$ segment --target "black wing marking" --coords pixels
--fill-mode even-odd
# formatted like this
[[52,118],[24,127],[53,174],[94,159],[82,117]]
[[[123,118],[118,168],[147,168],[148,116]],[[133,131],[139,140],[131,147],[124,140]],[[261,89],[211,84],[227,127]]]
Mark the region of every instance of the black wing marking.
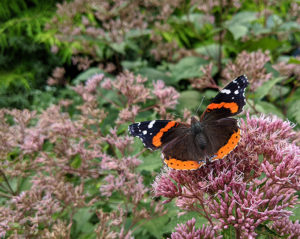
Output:
[[207,107],[201,117],[201,121],[215,120],[219,119],[233,116],[238,114],[242,111],[245,104],[245,90],[248,84],[248,80],[245,75],[241,75],[234,80],[230,82],[227,86],[222,89]]

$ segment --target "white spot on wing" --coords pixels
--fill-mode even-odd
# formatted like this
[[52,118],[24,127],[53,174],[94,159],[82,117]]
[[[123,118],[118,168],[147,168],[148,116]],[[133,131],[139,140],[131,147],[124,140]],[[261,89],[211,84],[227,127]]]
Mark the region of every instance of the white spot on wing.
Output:
[[230,94],[231,92],[232,91],[228,89],[224,89],[220,91],[222,92],[220,93]]
[[239,91],[237,90],[233,93],[237,95],[238,93],[239,95]]
[[155,122],[155,120],[154,120],[150,122],[148,126],[148,128],[152,128]]
[[146,135],[147,133],[146,129],[145,131],[144,129],[143,134]]

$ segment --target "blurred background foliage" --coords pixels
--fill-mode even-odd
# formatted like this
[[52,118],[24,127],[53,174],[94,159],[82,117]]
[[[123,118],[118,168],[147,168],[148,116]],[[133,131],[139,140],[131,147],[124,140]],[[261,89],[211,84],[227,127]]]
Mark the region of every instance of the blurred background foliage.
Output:
[[[273,113],[299,123],[300,118],[299,107],[299,61],[300,47],[299,1],[213,1],[89,1],[85,0],[69,1],[3,0],[0,9],[0,72],[0,107],[37,108],[44,104],[52,103],[67,93],[67,84],[76,84],[87,79],[92,74],[102,72],[115,76],[126,69],[152,79],[162,79],[168,84],[173,86],[182,93],[179,109],[186,107],[193,109],[203,95],[210,97],[215,93],[209,89],[216,89],[238,74],[246,74],[257,86],[252,88],[253,94],[249,94],[249,104],[254,112]],[[239,57],[244,63],[236,63],[235,59],[244,51],[248,53]],[[249,61],[250,53],[260,52],[261,56],[253,56]],[[203,80],[204,75],[211,78],[209,84]],[[212,66],[210,72],[205,71],[210,62]],[[228,63],[233,63],[232,67],[226,70]],[[263,86],[257,89],[264,82]]]
[[[163,80],[166,84],[174,87],[180,94],[179,103],[172,113],[182,115],[185,108],[195,113],[204,95],[205,97],[199,112],[203,111],[208,102],[224,84],[240,74],[246,74],[251,82],[247,94],[247,110],[253,113],[271,113],[299,124],[300,118],[300,1],[292,0],[285,1],[281,0],[274,1],[252,0],[247,1],[227,0],[191,1],[171,0],[156,1],[86,0],[65,1],[49,0],[2,0],[0,8],[0,108],[26,108],[39,111],[64,99],[72,99],[75,104],[80,100],[69,87],[86,81],[97,72],[114,78],[126,69],[149,79],[149,85],[154,80]],[[162,229],[155,226],[166,224],[169,217],[175,216],[177,212],[169,205],[169,215],[147,222],[135,234],[140,236],[151,235],[159,238],[165,233],[171,231],[178,222],[171,223]],[[151,171],[161,168],[161,158],[155,154],[156,161],[148,165],[147,156],[139,169],[148,186],[152,183]],[[102,106],[110,112],[109,119],[105,121],[103,128],[108,129],[111,123],[116,120],[117,114],[104,100]],[[84,209],[73,218],[79,224],[82,216],[90,218],[90,211]],[[78,227],[72,231],[74,238],[90,230],[88,224],[87,229]],[[139,120],[154,118],[156,113],[141,114]],[[181,221],[186,221],[191,215],[182,217]],[[70,107],[70,111],[76,112],[75,107]],[[134,151],[142,150],[140,146]]]

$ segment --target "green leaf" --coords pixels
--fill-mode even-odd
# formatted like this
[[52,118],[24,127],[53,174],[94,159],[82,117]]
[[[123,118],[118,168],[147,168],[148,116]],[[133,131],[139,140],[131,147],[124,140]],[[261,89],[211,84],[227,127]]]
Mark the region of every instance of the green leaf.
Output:
[[268,23],[265,25],[269,28],[273,28],[278,26],[282,24],[283,21],[282,20],[279,16],[274,14],[274,15],[269,16],[266,23]]
[[280,97],[282,97],[286,95],[290,90],[290,88],[286,86],[275,85],[275,86],[271,88],[270,93],[270,97],[271,101],[273,101]]
[[300,99],[299,99],[295,101],[294,101],[291,103],[289,108],[288,109],[288,114],[289,118],[294,118],[299,125],[300,123]]
[[180,94],[179,103],[177,107],[180,109],[178,110],[186,108],[192,110],[192,109],[196,109],[199,105],[201,101],[202,97],[202,95],[200,92],[193,90],[188,90],[190,91],[185,91]]
[[106,74],[103,70],[96,67],[91,67],[93,68],[90,68],[77,76],[72,82],[74,85],[77,85],[84,82],[91,77],[96,74]]
[[280,82],[286,78],[282,77],[276,77],[278,78],[274,78],[264,83],[263,85],[259,87],[255,93],[254,97],[256,100],[260,100],[268,94],[273,86],[279,82]]
[[[196,52],[200,54],[202,54],[209,57],[214,60],[217,61],[219,58],[220,49],[220,45],[218,44],[209,44],[211,45],[202,46],[195,49]],[[222,52],[224,51],[224,47],[222,47]]]
[[246,24],[250,23],[255,20],[257,19],[257,13],[255,12],[247,11],[243,11],[234,15],[230,20],[225,23],[225,25],[238,24]]
[[249,24],[253,21],[257,19],[256,13],[255,12],[251,12],[246,11],[238,13],[232,17],[233,18],[225,22],[225,26],[232,34],[235,40],[236,40],[244,36],[248,33]]
[[126,38],[136,38],[145,36],[150,35],[152,31],[149,29],[132,29],[126,33]]
[[290,22],[284,22],[284,23],[280,25],[279,30],[284,31],[299,30],[300,30],[300,26],[299,23],[298,23],[294,21]]
[[281,111],[272,104],[268,102],[262,101],[261,101],[255,104],[256,111],[257,110],[262,113],[267,114],[276,114],[278,116],[282,118],[284,118],[284,116]]
[[78,235],[82,233],[89,233],[94,231],[94,226],[89,221],[90,219],[93,215],[90,208],[81,208],[75,213],[73,219],[76,223],[72,226],[73,232],[72,234]]
[[197,57],[188,57],[181,59],[176,65],[170,65],[170,68],[172,76],[175,80],[176,81],[178,81],[182,79],[187,79],[200,76],[203,74],[200,68],[201,68],[201,66],[207,63],[207,60]]
[[288,62],[290,64],[300,64],[300,60],[299,60],[295,58],[293,58],[291,57]]
[[110,44],[110,47],[117,52],[124,55],[125,53],[125,49],[127,44],[126,42],[123,42],[119,43],[114,43]]
[[296,208],[292,209],[293,213],[294,214],[290,216],[290,220],[295,220],[293,221],[298,220],[299,220],[300,216],[300,207],[294,207]]
[[248,33],[248,28],[245,26],[238,24],[235,24],[231,25],[227,27],[230,32],[231,32],[234,38],[234,40],[238,40],[240,38],[244,36]]
[[161,168],[163,166],[163,162],[160,155],[161,153],[157,151],[158,152],[152,152],[145,157],[140,157],[140,160],[141,158],[143,162],[137,167],[138,171],[143,171],[143,170],[152,172],[156,170],[157,169]]
[[163,228],[163,224],[164,225],[168,222],[169,218],[168,214],[162,216],[154,218],[155,219],[147,220],[147,221],[143,226],[148,232],[157,238],[162,238],[163,232],[161,229]]
[[78,154],[74,156],[71,163],[71,167],[75,168],[75,169],[79,168],[82,162],[81,158],[79,154]]
[[146,67],[144,67],[136,72],[136,73],[148,78],[148,79],[151,83],[151,81],[163,80],[166,84],[170,84],[174,83],[174,79],[166,74],[165,72],[158,70],[154,68]]
[[121,65],[125,68],[123,69],[127,69],[131,71],[136,71],[143,67],[145,67],[147,65],[147,61],[140,59],[139,59],[135,61],[122,61]]
[[245,49],[248,51],[255,51],[260,49],[264,51],[265,50],[273,51],[274,50],[278,50],[279,47],[282,47],[283,42],[278,40],[274,38],[268,37],[263,37],[265,38],[261,38],[258,40],[252,39],[248,41],[243,45],[243,49]]
[[288,235],[281,236],[278,234],[276,232],[265,225],[263,224],[261,224],[256,227],[255,232],[259,235],[263,235],[268,236],[267,238],[271,237],[274,238],[288,238]]

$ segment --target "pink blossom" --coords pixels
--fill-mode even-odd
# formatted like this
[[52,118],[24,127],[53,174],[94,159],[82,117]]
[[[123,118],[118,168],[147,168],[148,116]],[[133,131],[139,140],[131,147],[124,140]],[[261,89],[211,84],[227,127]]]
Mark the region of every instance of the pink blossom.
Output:
[[254,91],[265,82],[272,78],[272,73],[267,73],[264,67],[266,63],[270,61],[270,54],[268,51],[264,52],[260,51],[249,53],[245,51],[241,52],[237,57],[234,62],[229,62],[221,75],[225,78],[226,82],[228,82],[235,78],[237,75],[246,74],[250,82],[250,91]]
[[146,88],[146,87],[142,84],[148,80],[139,75],[140,76],[135,76],[131,73],[127,71],[124,72],[117,77],[115,81],[112,81],[112,86],[119,91],[121,95],[125,97],[127,101],[127,105],[131,105],[140,102],[145,102],[146,100],[151,98],[149,89]]
[[153,93],[158,99],[158,107],[157,111],[162,115],[165,115],[166,113],[166,109],[174,109],[177,103],[177,101],[180,95],[173,87],[165,87],[165,83],[161,80],[156,81],[158,82],[153,82],[154,90],[153,88]]
[[86,90],[90,93],[95,91],[101,81],[103,80],[104,76],[103,74],[96,74],[94,75],[86,81],[85,86],[85,90]]
[[198,229],[195,228],[196,219],[194,218],[192,218],[192,219],[186,222],[186,224],[178,224],[175,230],[176,231],[171,234],[171,239],[193,239],[191,238],[199,239],[203,238],[210,239],[215,239],[222,238],[222,236],[217,236],[217,232],[210,226],[207,226],[203,225],[202,228]]

